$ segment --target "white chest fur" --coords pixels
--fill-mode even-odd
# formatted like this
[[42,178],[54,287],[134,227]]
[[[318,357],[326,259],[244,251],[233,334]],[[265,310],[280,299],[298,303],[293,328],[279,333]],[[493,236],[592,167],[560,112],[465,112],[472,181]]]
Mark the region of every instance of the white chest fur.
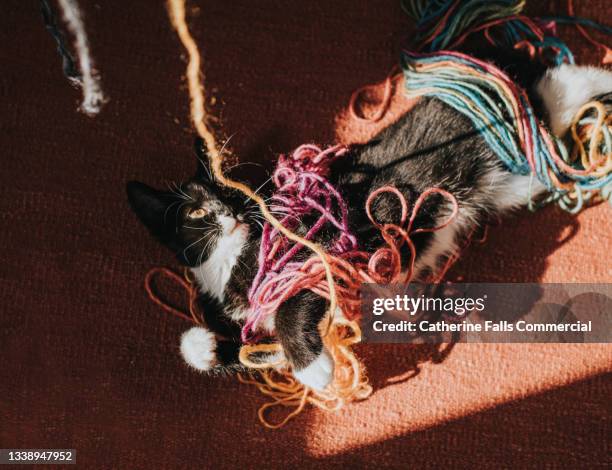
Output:
[[[200,265],[191,269],[199,285],[200,291],[208,294],[216,298],[219,302],[224,303],[225,299],[224,293],[228,282],[243,250],[247,239],[247,230],[235,230],[228,235],[224,235],[218,242],[214,250],[206,261]],[[258,326],[257,330],[261,329],[270,333],[274,332],[274,316],[268,315]],[[247,317],[249,312],[247,309],[239,308],[230,313],[231,318],[238,322],[243,322]]]
[[205,262],[191,269],[196,278],[200,287],[200,290],[213,296],[221,302],[224,302],[224,292],[233,270],[243,249],[247,236],[247,231],[238,229],[229,234],[222,236],[218,241],[213,251]]

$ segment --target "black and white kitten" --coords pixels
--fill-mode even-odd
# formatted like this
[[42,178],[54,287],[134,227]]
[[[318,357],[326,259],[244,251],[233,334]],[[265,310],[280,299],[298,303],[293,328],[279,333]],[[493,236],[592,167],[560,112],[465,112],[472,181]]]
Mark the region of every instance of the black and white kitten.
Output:
[[[424,98],[409,112],[366,144],[352,147],[348,156],[339,159],[332,170],[332,181],[337,185],[350,206],[350,225],[367,249],[375,248],[381,241],[364,214],[365,197],[378,187],[392,185],[403,191],[410,202],[429,187],[439,187],[451,192],[459,202],[459,214],[449,226],[435,233],[421,233],[415,239],[418,252],[417,273],[422,277],[437,270],[442,259],[456,249],[461,236],[480,224],[487,218],[526,205],[530,194],[535,198],[545,190],[537,180],[509,173],[466,117],[436,99]],[[201,371],[219,372],[239,369],[240,328],[248,312],[247,293],[257,269],[257,257],[261,232],[258,213],[244,201],[244,196],[217,184],[207,167],[208,158],[201,153],[195,177],[176,187],[176,191],[160,191],[138,182],[131,182],[126,186],[131,207],[151,233],[176,254],[180,262],[190,268],[197,281],[207,328],[193,327],[182,336],[180,349],[186,363]],[[597,96],[612,106],[612,71],[589,67],[565,65],[543,70],[513,57],[509,59],[496,54],[494,61],[529,91],[536,108],[555,134],[564,136],[576,112],[584,104]],[[321,340],[319,324],[326,310],[325,302],[310,292],[304,291],[285,303],[277,314],[262,326],[265,331],[276,335],[297,379],[314,389],[323,389],[333,378],[333,363]],[[420,212],[416,222],[417,227],[433,226],[449,213],[448,202],[433,196]],[[396,201],[382,197],[375,205],[373,211],[376,219],[394,221],[397,213]],[[218,341],[213,331],[225,339]]]

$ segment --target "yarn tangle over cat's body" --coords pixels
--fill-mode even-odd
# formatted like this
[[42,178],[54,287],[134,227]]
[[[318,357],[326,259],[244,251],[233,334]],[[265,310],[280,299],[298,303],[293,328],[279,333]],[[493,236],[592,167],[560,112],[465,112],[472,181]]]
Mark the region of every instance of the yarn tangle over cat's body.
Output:
[[[430,54],[417,54],[405,51],[403,65],[407,97],[434,96],[469,118],[509,171],[524,175],[532,173],[551,193],[547,201],[557,201],[561,207],[570,212],[575,213],[581,210],[586,200],[607,195],[612,184],[612,116],[608,116],[604,106],[596,101],[588,103],[580,109],[571,127],[573,146],[569,149],[561,139],[551,134],[537,118],[525,91],[515,85],[505,73],[490,64],[457,52],[444,51]],[[596,115],[587,115],[592,109]]]
[[[254,369],[261,369],[260,380],[240,378],[245,382],[252,383],[275,400],[260,407],[259,418],[266,427],[280,427],[301,411],[307,402],[328,410],[338,409],[348,402],[366,398],[372,390],[365,377],[363,368],[350,348],[362,338],[359,326],[353,319],[359,314],[359,287],[364,282],[407,282],[411,279],[417,252],[410,238],[411,233],[438,231],[449,224],[457,214],[457,201],[448,192],[435,188],[426,191],[415,201],[411,211],[402,193],[394,187],[381,187],[369,196],[366,209],[372,223],[379,229],[386,244],[373,253],[359,251],[356,238],[348,231],[347,210],[338,192],[324,177],[333,158],[341,158],[343,150],[338,146],[323,151],[313,146],[301,146],[289,157],[281,157],[275,175],[277,191],[273,199],[274,209],[285,214],[280,221],[274,217],[265,202],[244,184],[232,181],[225,177],[221,167],[222,157],[213,134],[207,126],[202,85],[200,79],[200,53],[185,24],[184,1],[169,0],[168,5],[172,22],[189,55],[187,75],[191,100],[191,115],[194,126],[207,145],[215,176],[220,183],[239,190],[256,202],[267,220],[259,258],[260,267],[249,295],[253,313],[247,320],[242,337],[247,341],[255,325],[266,315],[273,314],[283,300],[303,289],[310,289],[328,300],[330,308],[324,343],[335,362],[334,380],[325,391],[310,390],[294,380],[285,364],[259,364],[248,359],[252,353],[280,351],[280,344],[257,344],[243,346],[240,353],[240,362]],[[426,198],[438,194],[449,200],[452,210],[449,218],[435,228],[413,229],[413,223]],[[396,224],[379,224],[372,218],[370,207],[375,199],[384,192],[393,194],[399,199],[401,211]],[[330,250],[325,251],[313,241],[323,225],[334,227],[338,234]],[[269,424],[264,414],[267,408],[277,405],[296,407],[279,424]],[[318,219],[304,238],[295,234],[293,221],[317,213]],[[412,255],[409,267],[401,266],[400,250],[405,243]],[[304,261],[294,261],[295,256],[304,246],[315,253]],[[335,315],[337,304],[344,315]]]
[[[223,185],[239,190],[256,202],[267,221],[259,257],[259,269],[249,294],[252,312],[242,332],[244,341],[252,340],[252,333],[265,316],[274,314],[283,301],[303,289],[309,289],[328,300],[329,306],[328,322],[323,341],[335,361],[334,381],[323,391],[315,391],[303,386],[292,377],[286,362],[261,364],[249,359],[253,353],[280,351],[280,344],[247,344],[241,349],[240,360],[245,365],[261,371],[259,377],[241,378],[243,382],[253,384],[273,400],[259,408],[259,419],[269,428],[280,427],[300,412],[308,402],[326,410],[335,410],[352,401],[367,398],[372,390],[365,377],[364,369],[350,348],[362,338],[359,327],[354,319],[358,313],[358,289],[363,282],[411,282],[416,252],[410,236],[419,232],[440,230],[454,220],[458,210],[456,199],[445,191],[435,188],[424,191],[411,207],[400,191],[392,187],[382,187],[370,194],[365,209],[373,225],[379,229],[385,244],[373,253],[360,252],[357,241],[348,228],[344,203],[338,193],[325,177],[330,162],[335,158],[341,158],[342,148],[334,147],[323,151],[313,146],[303,146],[287,157],[281,157],[274,176],[277,191],[272,201],[273,212],[262,198],[245,185],[228,179],[222,172],[222,154],[207,124],[200,68],[201,57],[197,46],[186,25],[184,0],[167,0],[171,20],[189,56],[187,76],[191,101],[191,115],[195,128],[206,144],[216,179]],[[549,144],[550,137],[537,129],[518,91],[503,103],[508,105],[501,115],[510,110],[523,119],[520,127],[514,129],[527,156],[527,167],[509,157],[508,165],[516,164],[521,172],[528,168],[549,183],[549,187],[567,190],[567,177],[574,180],[573,190],[590,190],[601,185],[592,178],[608,178],[609,164],[603,161],[597,149],[602,141],[607,145],[611,135],[604,130],[601,137],[592,138],[589,153],[579,146],[581,168],[576,169],[566,157],[553,153]],[[413,227],[414,220],[425,200],[435,193],[447,199],[453,209],[448,219],[437,227],[425,229]],[[380,224],[373,219],[370,209],[373,202],[382,193],[392,193],[398,198],[402,210],[395,224]],[[327,250],[316,243],[316,235],[323,225],[334,227],[337,236]],[[272,406],[285,406],[294,408],[280,423],[272,424],[267,421],[265,411]],[[424,75],[420,94],[442,89],[445,84]],[[317,220],[303,238],[293,232],[307,214]],[[508,83],[498,77],[496,70],[484,70],[490,75],[480,76],[486,86],[489,81],[509,87]],[[448,99],[456,108],[473,105],[469,102],[460,100],[452,87],[448,86]],[[595,121],[584,124],[597,135],[608,121],[600,116]],[[461,63],[467,79],[471,73],[470,59],[458,54],[449,54]],[[409,266],[401,266],[400,248],[408,246],[411,256]],[[513,145],[500,130],[495,130],[498,141],[489,144],[508,146]],[[305,247],[314,253],[310,257],[294,259]],[[562,175],[550,168],[551,160],[566,172]],[[544,147],[550,152],[543,157],[535,156]],[[344,315],[335,314],[337,305]],[[509,132],[508,125],[503,124],[503,132]],[[480,98],[487,103],[486,91]],[[271,212],[284,214],[279,219]],[[543,169],[543,158],[549,166]],[[415,55],[406,54],[414,62]],[[449,262],[456,260],[456,256],[451,256]]]
[[[555,65],[574,62],[574,56],[563,40],[556,36],[556,24],[561,23],[574,24],[586,39],[604,51],[603,64],[612,61],[612,49],[592,39],[582,26],[588,26],[612,35],[612,28],[573,15],[573,2],[568,3],[569,16],[530,18],[522,14],[526,1],[496,0],[484,3],[477,1],[406,0],[401,3],[405,11],[416,20],[417,30],[412,49],[432,52],[420,53],[409,50],[403,51],[401,74],[390,74],[385,82],[383,100],[369,120],[379,120],[389,105],[392,87],[400,78],[404,79],[405,95],[409,98],[431,96],[441,100],[470,119],[475,127],[510,172],[522,175],[533,174],[551,194],[537,205],[532,199],[528,205],[532,210],[554,200],[569,213],[577,213],[590,201],[604,199],[612,203],[612,118],[601,103],[593,101],[584,105],[577,113],[571,125],[571,146],[567,145],[561,137],[553,135],[538,119],[525,90],[515,84],[506,73],[492,64],[452,50],[464,43],[468,36],[483,31],[485,40],[495,47],[526,48],[532,59]],[[356,111],[356,99],[368,86],[353,94],[349,107],[354,117],[362,119]]]

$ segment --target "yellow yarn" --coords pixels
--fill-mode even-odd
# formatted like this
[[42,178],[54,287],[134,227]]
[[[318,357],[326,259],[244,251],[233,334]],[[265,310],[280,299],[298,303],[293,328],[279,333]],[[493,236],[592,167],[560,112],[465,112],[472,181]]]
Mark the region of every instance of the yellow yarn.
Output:
[[[239,375],[239,379],[242,383],[254,385],[265,395],[270,396],[273,400],[261,406],[258,412],[258,416],[262,424],[266,427],[272,429],[280,428],[302,411],[307,403],[327,411],[334,411],[353,401],[365,399],[372,393],[372,387],[368,384],[363,367],[350,348],[361,341],[361,331],[357,323],[336,317],[329,332],[323,339],[325,345],[332,355],[335,366],[335,374],[334,381],[323,391],[312,390],[298,382],[283,369],[270,368],[269,364],[261,365],[249,360],[249,354],[256,352],[277,352],[281,350],[278,344],[270,345],[244,346],[240,353],[240,360],[246,365],[258,370],[258,375],[263,381],[255,379],[252,374],[247,378]],[[291,407],[295,408],[278,423],[271,423],[266,416],[266,411],[274,407]],[[284,367],[285,363],[276,363],[277,366]]]
[[[571,126],[571,132],[574,143],[570,162],[576,161],[578,154],[584,170],[597,169],[593,174],[600,175],[605,175],[612,171],[612,151],[605,154],[601,154],[601,143],[604,137],[603,126],[612,126],[612,115],[607,115],[606,108],[601,102],[591,101],[582,106],[575,116]],[[591,109],[596,111],[596,120],[593,125],[585,126],[579,129],[580,122],[585,114]],[[584,144],[588,142],[588,153],[586,152]]]

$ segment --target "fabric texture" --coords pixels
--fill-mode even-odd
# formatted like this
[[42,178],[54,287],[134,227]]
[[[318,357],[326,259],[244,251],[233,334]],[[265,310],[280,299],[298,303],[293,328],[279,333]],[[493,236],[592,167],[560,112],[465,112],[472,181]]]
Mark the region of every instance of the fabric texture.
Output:
[[[92,51],[109,101],[95,119],[76,112],[81,94],[65,80],[53,39],[45,30],[38,3],[12,0],[2,3],[0,98],[2,102],[0,133],[2,140],[0,262],[0,445],[4,448],[76,448],[78,463],[85,468],[179,468],[387,466],[392,467],[602,467],[610,464],[610,412],[612,349],[609,345],[554,345],[360,346],[375,392],[371,398],[332,415],[311,408],[280,430],[270,431],[258,424],[256,412],[265,399],[257,390],[232,378],[211,378],[187,369],[179,356],[178,339],[189,324],[163,313],[144,295],[143,276],[152,266],[175,265],[172,256],[151,239],[129,210],[124,189],[127,180],[138,179],[157,186],[189,176],[195,168],[180,45],[169,24],[163,2],[135,1],[81,2]],[[278,152],[287,152],[303,143],[361,142],[409,108],[407,100],[397,97],[389,114],[377,125],[355,124],[344,111],[353,90],[382,79],[399,58],[400,43],[410,34],[411,22],[402,12],[398,0],[307,2],[197,0],[189,3],[192,29],[204,55],[206,85],[215,101],[211,106],[240,161],[265,165],[238,167],[235,172],[261,183]],[[491,229],[487,243],[470,247],[451,274],[452,279],[498,282],[612,282],[610,206],[600,205],[573,217],[552,206],[534,214],[523,211]],[[577,1],[577,14],[609,22],[612,6],[608,0]],[[563,28],[580,61],[596,61],[597,51],[571,29]],[[566,1],[532,2],[538,13],[565,13]]]

